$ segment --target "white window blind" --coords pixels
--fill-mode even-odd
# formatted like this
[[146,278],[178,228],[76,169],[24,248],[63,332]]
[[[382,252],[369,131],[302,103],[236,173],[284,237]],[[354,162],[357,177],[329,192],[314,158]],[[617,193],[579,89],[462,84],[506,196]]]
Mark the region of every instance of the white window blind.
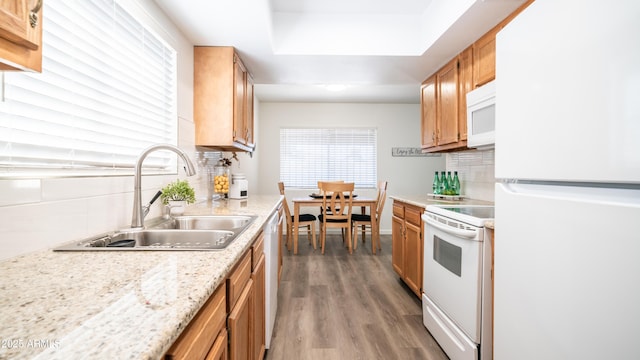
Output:
[[[129,14],[114,0],[67,0],[44,2],[43,45],[43,73],[5,73],[4,101],[0,103],[0,176],[89,175],[132,174],[136,159],[143,149],[155,143],[177,143],[176,89],[176,51]],[[168,173],[176,171],[176,159],[173,153],[154,152],[144,161],[145,173]]]
[[356,188],[377,188],[377,128],[321,128],[317,129],[293,128],[281,128],[280,133],[280,180],[284,182],[287,187],[308,188],[317,188],[317,180],[342,180],[355,183]]

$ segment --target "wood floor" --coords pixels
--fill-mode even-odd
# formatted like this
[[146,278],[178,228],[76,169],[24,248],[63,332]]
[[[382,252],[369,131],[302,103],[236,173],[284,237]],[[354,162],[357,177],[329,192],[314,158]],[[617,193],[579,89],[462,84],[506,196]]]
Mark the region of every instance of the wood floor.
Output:
[[278,311],[271,346],[266,355],[267,360],[319,359],[448,359],[423,325],[420,299],[409,290],[394,272],[391,265],[391,235],[381,235],[382,251],[372,256],[369,235],[365,246],[361,243],[353,255],[349,255],[339,235],[329,235],[324,256],[319,248],[314,251],[304,235],[300,237],[299,253],[294,255],[285,249],[283,271],[278,298]]

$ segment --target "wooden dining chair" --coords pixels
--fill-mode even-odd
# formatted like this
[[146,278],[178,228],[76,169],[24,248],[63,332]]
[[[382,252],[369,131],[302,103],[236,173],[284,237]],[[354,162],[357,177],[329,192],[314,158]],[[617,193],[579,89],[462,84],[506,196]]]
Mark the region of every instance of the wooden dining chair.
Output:
[[351,220],[354,183],[323,182],[319,187],[323,196],[322,208],[327,210],[318,216],[320,223],[321,251],[324,255],[327,232],[328,228],[340,228],[346,236],[346,241],[349,253],[352,254],[351,233]]
[[[380,223],[386,199],[387,181],[382,181],[378,184],[375,214],[352,214],[351,218],[353,227],[353,234],[354,250],[357,250],[358,238],[358,230],[362,230],[362,242],[365,243],[365,234],[367,229],[371,230],[372,246],[372,254],[376,246],[380,249],[379,238],[380,230],[379,232]],[[375,216],[376,222],[376,229],[372,228],[372,215]],[[374,238],[374,229],[378,235],[378,236]],[[376,238],[379,240],[375,243]]]
[[[314,249],[317,249],[316,234],[315,226],[317,217],[312,214],[299,214],[298,220],[299,228],[307,228],[307,236]],[[293,232],[294,218],[289,208],[286,197],[283,200],[283,207],[284,207],[287,225],[287,233],[286,237],[287,247],[291,251],[291,240],[293,236]],[[278,183],[279,190],[281,195],[285,197],[285,187],[283,181]],[[294,244],[294,250],[298,247],[298,243]],[[295,250],[294,254],[298,252]],[[297,239],[295,239],[296,243]]]

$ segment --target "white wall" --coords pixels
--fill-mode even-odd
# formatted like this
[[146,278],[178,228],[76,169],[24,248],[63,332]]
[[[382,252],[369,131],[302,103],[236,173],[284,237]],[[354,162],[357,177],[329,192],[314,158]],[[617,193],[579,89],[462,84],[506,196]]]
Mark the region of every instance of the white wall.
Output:
[[[0,260],[28,252],[45,249],[68,241],[80,239],[130,225],[133,199],[133,176],[120,177],[66,178],[51,178],[8,180],[0,180]],[[195,163],[199,159],[194,143],[193,106],[193,46],[156,6],[152,0],[138,0],[134,2],[120,2],[158,33],[178,51],[178,60],[178,145],[186,151]],[[175,176],[145,176],[142,181],[143,195],[143,202],[147,202],[160,187],[176,178]],[[196,190],[197,196],[206,196],[206,173],[199,167],[197,176],[188,178]],[[152,208],[148,218],[162,215],[158,201]]]
[[[431,184],[434,170],[445,170],[445,157],[440,155],[425,157],[392,157],[392,147],[420,147],[420,104],[390,104],[300,103],[261,103],[259,111],[260,123],[260,130],[258,138],[258,151],[260,155],[258,170],[260,177],[256,190],[261,194],[278,194],[277,183],[279,179],[279,129],[285,127],[376,127],[378,131],[378,179],[388,181],[388,195],[424,195],[431,191]],[[381,233],[391,233],[391,202],[387,200],[381,224]],[[309,190],[287,191],[287,198],[308,194]]]

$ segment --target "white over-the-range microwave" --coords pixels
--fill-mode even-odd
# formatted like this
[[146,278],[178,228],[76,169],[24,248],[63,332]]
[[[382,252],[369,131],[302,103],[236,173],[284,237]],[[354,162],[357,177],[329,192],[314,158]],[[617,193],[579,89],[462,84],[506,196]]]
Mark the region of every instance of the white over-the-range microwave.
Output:
[[486,149],[493,148],[495,143],[495,125],[496,87],[495,80],[467,93],[466,97],[467,101],[467,146],[471,148]]

